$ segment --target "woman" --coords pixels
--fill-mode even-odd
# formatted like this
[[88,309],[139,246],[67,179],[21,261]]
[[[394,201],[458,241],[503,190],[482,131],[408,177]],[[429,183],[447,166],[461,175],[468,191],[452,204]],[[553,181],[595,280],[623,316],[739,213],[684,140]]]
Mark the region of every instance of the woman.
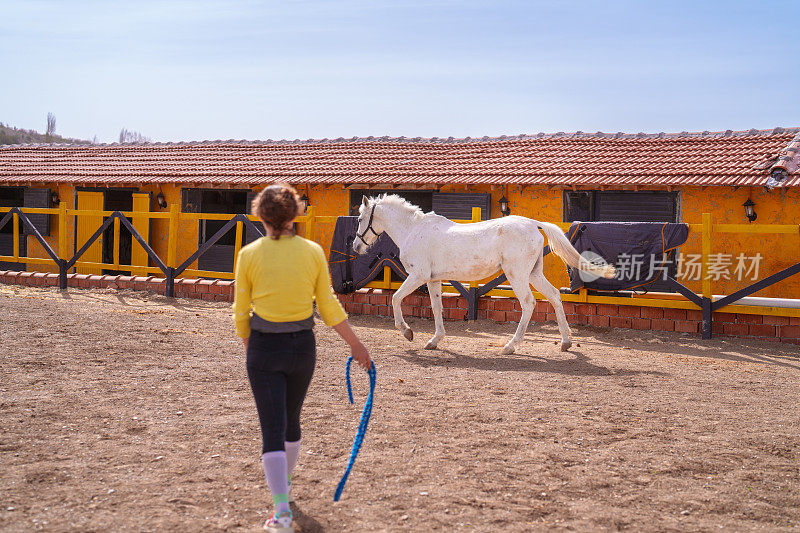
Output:
[[292,515],[289,505],[292,471],[298,459],[301,439],[300,412],[315,367],[316,353],[313,312],[314,300],[324,323],[330,326],[350,345],[352,356],[364,369],[372,365],[368,352],[348,324],[346,314],[333,292],[324,252],[318,244],[294,235],[293,220],[303,212],[304,207],[293,187],[283,184],[272,184],[259,193],[252,204],[252,214],[261,219],[267,235],[242,248],[238,256],[235,272],[235,297],[233,307],[237,334],[243,339],[246,351],[248,377],[255,400],[262,433],[262,463],[267,483],[272,494],[275,511],[265,524],[265,529],[275,532],[292,532]]

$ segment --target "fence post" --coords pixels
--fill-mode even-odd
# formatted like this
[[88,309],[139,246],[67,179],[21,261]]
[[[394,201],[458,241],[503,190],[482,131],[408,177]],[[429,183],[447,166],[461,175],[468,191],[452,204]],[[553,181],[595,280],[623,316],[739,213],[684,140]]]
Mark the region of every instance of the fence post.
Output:
[[472,287],[469,289],[468,306],[468,320],[477,320],[478,288],[476,287]]
[[[131,253],[131,273],[135,276],[148,276],[149,259],[148,255],[144,248],[133,238]],[[150,193],[133,193],[133,212],[151,212],[151,206]],[[132,216],[131,223],[144,239],[149,242],[150,222],[150,218],[146,216]],[[142,268],[133,268],[134,264]]]
[[711,308],[712,298],[712,290],[711,281],[709,273],[709,259],[712,247],[712,224],[711,213],[702,213],[701,261],[702,293],[703,298],[702,303],[702,313],[703,317],[702,330],[702,339],[710,339],[712,336],[712,329],[713,313]]
[[[477,320],[477,314],[478,292],[479,282],[476,280],[472,280],[469,284],[467,301],[468,307],[467,320]],[[471,214],[471,222],[473,223],[481,221],[481,207],[472,207]]]
[[170,204],[170,213],[168,233],[168,245],[167,266],[172,267],[177,267],[177,243],[179,219],[179,212],[180,206],[176,203]]
[[312,205],[307,207],[306,213],[306,217],[305,238],[309,240],[315,241],[316,225],[315,214],[316,208]]
[[383,270],[383,276],[384,274],[383,281],[384,286],[383,288],[387,289],[391,289],[391,272],[392,272],[390,267],[386,265],[384,265]]
[[174,297],[174,274],[177,263],[177,248],[180,207],[177,203],[170,204],[170,213],[168,235],[168,247],[167,268],[165,283],[165,296],[170,297]]
[[[481,221],[481,207],[472,207],[471,216],[471,222],[473,223]],[[479,284],[477,280],[474,280],[469,283],[470,292],[471,291],[478,288]]]
[[165,283],[165,296],[170,298],[174,297],[174,277],[175,267],[168,267],[167,269]]
[[703,297],[701,301],[702,319],[702,324],[701,339],[712,339],[712,306],[711,308],[712,300],[709,298]]
[[234,252],[233,270],[236,271],[236,267],[239,253],[241,249],[242,238],[243,230],[243,224],[241,221],[237,221],[236,224]]
[[59,234],[58,238],[59,272],[59,288],[63,290],[67,288],[67,272],[66,263],[69,258],[67,248],[68,244],[67,233],[67,225],[68,221],[67,214],[67,202],[63,200],[59,202],[58,225],[58,230]]
[[13,224],[13,259],[15,263],[19,262],[20,243],[19,234],[19,219],[18,215],[15,211],[12,216]]
[[113,246],[113,262],[115,270],[119,270],[120,262],[120,220],[119,216],[114,218],[113,239],[114,239]]
[[709,261],[709,257],[711,253],[712,235],[712,224],[711,213],[702,213],[702,237],[701,241],[702,253],[702,266],[701,270],[702,282],[702,293],[704,297],[712,298],[711,280],[708,271]]

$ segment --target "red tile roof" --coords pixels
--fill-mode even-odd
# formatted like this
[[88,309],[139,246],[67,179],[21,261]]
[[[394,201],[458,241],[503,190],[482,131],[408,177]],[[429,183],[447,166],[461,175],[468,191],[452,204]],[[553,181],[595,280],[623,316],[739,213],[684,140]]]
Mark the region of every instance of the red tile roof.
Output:
[[208,141],[192,143],[170,143],[91,145],[0,145],[0,183],[38,182],[101,183],[161,183],[254,184],[282,180],[292,183],[385,184],[521,184],[601,186],[628,185],[764,185],[775,164],[783,164],[787,172],[781,186],[800,186],[800,154],[791,146],[800,140],[800,128],[739,132],[660,134],[557,134],[475,139],[435,139],[374,138],[298,141]]

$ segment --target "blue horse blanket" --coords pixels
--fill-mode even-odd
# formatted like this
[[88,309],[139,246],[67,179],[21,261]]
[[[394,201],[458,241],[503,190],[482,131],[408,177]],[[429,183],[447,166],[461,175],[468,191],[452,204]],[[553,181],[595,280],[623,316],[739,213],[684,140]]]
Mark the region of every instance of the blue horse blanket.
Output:
[[666,279],[667,275],[674,277],[677,265],[676,256],[676,248],[684,244],[688,237],[689,229],[687,224],[675,223],[628,222],[574,222],[570,228],[567,236],[579,252],[592,252],[599,255],[607,262],[616,265],[618,275],[613,279],[600,278],[589,281],[586,275],[573,268],[568,268],[570,279],[570,291],[575,292],[582,288],[604,291],[634,290],[643,291],[653,289],[655,282]]

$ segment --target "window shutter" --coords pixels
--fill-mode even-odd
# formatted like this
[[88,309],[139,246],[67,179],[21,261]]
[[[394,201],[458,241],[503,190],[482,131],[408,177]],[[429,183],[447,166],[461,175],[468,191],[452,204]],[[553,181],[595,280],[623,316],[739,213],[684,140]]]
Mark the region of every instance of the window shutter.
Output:
[[[13,256],[13,232],[9,232],[7,233],[0,233],[0,255]],[[26,264],[22,263],[6,262],[0,261],[0,270],[26,271]],[[19,256],[27,256],[27,239],[23,238],[19,238]],[[10,221],[7,226],[11,225]]]
[[677,222],[677,193],[662,191],[595,191],[595,204],[594,221],[639,222]]
[[201,209],[201,189],[185,188],[181,188],[181,204],[182,212],[187,213],[199,213]]
[[350,189],[350,216],[358,216],[358,210],[364,196],[371,197],[376,197],[383,194],[390,194],[397,195],[420,208],[424,212],[429,212],[433,210],[432,200],[433,192],[428,190],[379,189]]
[[233,272],[234,254],[234,246],[230,245],[223,245],[215,244],[208,249],[203,255],[198,258],[198,269],[202,270],[220,272]]
[[[26,188],[23,193],[24,197],[24,207],[37,208],[49,208],[51,199],[51,189],[46,189]],[[27,216],[42,236],[50,236],[50,215],[46,214],[27,214]],[[23,227],[23,234],[32,234],[24,224]]]
[[488,220],[491,216],[491,195],[487,193],[433,193],[433,210],[435,213],[450,219],[463,220],[470,220],[472,217],[472,207],[481,207],[481,220]]
[[594,191],[565,191],[564,196],[564,222],[585,221],[593,221],[592,208],[594,201]]

